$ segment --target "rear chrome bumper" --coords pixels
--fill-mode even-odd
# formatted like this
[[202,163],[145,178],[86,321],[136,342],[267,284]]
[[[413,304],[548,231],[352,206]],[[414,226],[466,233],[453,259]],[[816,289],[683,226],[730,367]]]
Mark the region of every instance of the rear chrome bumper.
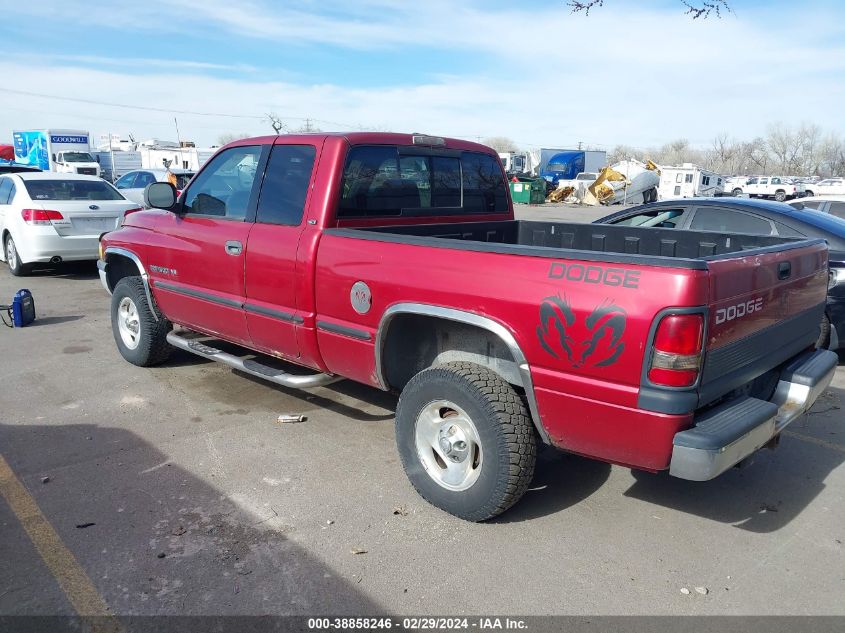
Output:
[[838,355],[828,350],[815,350],[801,355],[782,371],[773,396],[769,401],[748,397],[741,397],[721,405],[696,418],[694,427],[674,435],[672,456],[669,471],[672,476],[695,481],[704,481],[714,478],[747,457],[766,444],[790,423],[805,413],[832,381],[838,361]]

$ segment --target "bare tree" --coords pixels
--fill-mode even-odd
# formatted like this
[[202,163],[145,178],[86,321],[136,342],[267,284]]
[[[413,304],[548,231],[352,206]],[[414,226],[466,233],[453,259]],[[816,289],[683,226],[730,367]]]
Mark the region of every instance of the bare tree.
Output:
[[273,112],[265,114],[266,118],[276,134],[280,134],[284,131],[287,131],[287,126],[283,122],[280,116]]
[[489,137],[482,140],[482,144],[486,145],[494,149],[498,152],[514,152],[518,150],[517,144],[510,138],[502,136],[495,136],[493,137]]
[[228,133],[224,133],[219,136],[217,140],[217,144],[221,146],[232,142],[237,140],[249,137],[253,135],[244,132],[238,133],[234,133],[230,132]]
[[[702,18],[707,20],[712,14],[721,19],[723,13],[730,13],[732,11],[727,0],[701,0],[697,2],[692,2],[685,0],[680,0],[681,4],[686,7],[685,14],[689,15],[694,19]],[[579,1],[571,0],[566,3],[571,8],[573,13],[582,12],[586,15],[589,15],[590,10],[594,8],[603,6],[605,0],[591,0]]]

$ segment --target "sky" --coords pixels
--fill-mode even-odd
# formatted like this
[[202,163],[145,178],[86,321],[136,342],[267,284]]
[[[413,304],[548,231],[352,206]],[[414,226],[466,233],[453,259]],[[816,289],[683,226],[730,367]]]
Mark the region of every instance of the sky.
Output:
[[96,137],[108,133],[169,140],[189,139],[201,146],[214,145],[222,134],[271,134],[266,113],[277,113],[291,129],[309,123],[325,131],[376,130],[425,133],[472,139],[506,135],[523,147],[570,147],[579,142],[608,150],[618,144],[649,148],[680,137],[703,149],[720,133],[746,140],[765,133],[768,124],[812,122],[830,133],[845,134],[845,3],[840,0],[771,1],[729,0],[733,12],[719,19],[691,20],[679,0],[607,0],[587,16],[572,13],[565,0],[297,0],[138,0],[134,2],[0,0],[0,142],[11,142],[12,130],[54,128],[89,130]]

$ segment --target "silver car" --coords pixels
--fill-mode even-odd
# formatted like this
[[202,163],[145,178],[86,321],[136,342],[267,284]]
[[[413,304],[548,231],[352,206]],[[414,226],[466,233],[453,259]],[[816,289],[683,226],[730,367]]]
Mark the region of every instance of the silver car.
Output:
[[171,182],[175,179],[174,185],[178,193],[182,191],[194,175],[194,171],[190,170],[173,168],[174,169],[145,169],[130,171],[118,179],[113,185],[127,198],[142,205],[144,204],[143,193],[146,186],[154,182],[167,182],[171,174]]

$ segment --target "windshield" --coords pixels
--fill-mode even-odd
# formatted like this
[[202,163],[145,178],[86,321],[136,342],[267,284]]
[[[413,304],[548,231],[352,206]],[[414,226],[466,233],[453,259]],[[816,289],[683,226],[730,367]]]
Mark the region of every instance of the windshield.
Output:
[[64,162],[96,162],[93,158],[89,153],[85,152],[64,152],[62,155]]
[[554,172],[565,171],[568,169],[568,165],[565,163],[550,163],[548,166],[547,171]]
[[47,200],[124,200],[123,196],[109,184],[104,181],[92,180],[29,180],[23,181],[31,199],[36,201]]

